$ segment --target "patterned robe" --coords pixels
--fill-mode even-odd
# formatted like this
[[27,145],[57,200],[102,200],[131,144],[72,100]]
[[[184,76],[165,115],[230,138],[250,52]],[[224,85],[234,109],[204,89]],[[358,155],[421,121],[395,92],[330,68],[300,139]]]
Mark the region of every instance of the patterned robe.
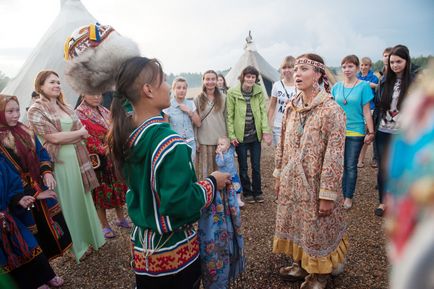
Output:
[[[295,97],[286,108],[282,125],[281,138],[276,150],[276,169],[273,175],[281,179],[278,191],[278,201],[275,233],[273,247],[273,253],[285,253],[296,261],[300,261],[303,268],[310,273],[327,274],[344,261],[347,243],[345,236],[346,228],[341,209],[342,192],[341,187],[342,179],[346,120],[344,112],[325,91],[321,91],[313,100],[309,106],[303,106],[301,93]],[[318,217],[320,199],[331,200],[335,202],[334,210],[329,217]]]

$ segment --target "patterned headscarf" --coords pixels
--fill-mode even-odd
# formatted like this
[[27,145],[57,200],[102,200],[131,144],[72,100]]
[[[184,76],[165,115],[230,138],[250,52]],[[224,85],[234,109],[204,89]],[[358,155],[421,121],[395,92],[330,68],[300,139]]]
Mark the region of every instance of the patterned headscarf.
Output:
[[37,158],[35,147],[34,136],[31,130],[19,121],[16,126],[9,126],[6,121],[5,112],[6,104],[11,101],[15,101],[19,105],[18,99],[16,96],[0,95],[0,145],[14,150],[17,155],[19,156],[24,170],[28,170],[32,178],[36,180],[40,178],[39,160]]

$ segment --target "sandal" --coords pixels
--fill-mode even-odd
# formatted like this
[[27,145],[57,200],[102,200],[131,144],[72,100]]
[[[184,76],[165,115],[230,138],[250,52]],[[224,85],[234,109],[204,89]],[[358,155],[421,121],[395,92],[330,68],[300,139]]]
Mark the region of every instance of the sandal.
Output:
[[61,277],[56,275],[55,277],[50,280],[47,284],[52,287],[59,287],[63,285],[64,283],[64,281]]
[[104,236],[106,239],[110,239],[115,238],[115,234],[114,233],[110,227],[106,227],[108,228],[103,228],[102,231],[104,235]]
[[129,229],[127,228],[131,228],[131,226],[129,222],[128,223],[127,219],[121,219],[123,220],[119,220],[114,223],[119,227]]
[[364,168],[365,164],[364,166],[364,162],[360,162],[357,164],[357,168]]

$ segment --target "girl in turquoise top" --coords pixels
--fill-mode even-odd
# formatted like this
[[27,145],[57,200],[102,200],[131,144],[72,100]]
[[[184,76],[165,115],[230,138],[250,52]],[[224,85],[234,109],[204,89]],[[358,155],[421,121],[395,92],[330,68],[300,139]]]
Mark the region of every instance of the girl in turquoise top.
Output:
[[[335,84],[332,89],[331,93],[336,101],[344,111],[346,115],[346,134],[344,164],[343,185],[343,192],[345,199],[344,204],[344,208],[348,209],[352,207],[352,200],[355,189],[357,178],[357,164],[360,152],[364,143],[369,144],[374,140],[374,130],[372,117],[370,111],[370,102],[374,96],[368,82],[359,80],[356,75],[359,70],[360,61],[356,55],[350,55],[343,58],[341,62],[341,66],[344,76],[344,80]],[[365,121],[368,133],[365,136]]]

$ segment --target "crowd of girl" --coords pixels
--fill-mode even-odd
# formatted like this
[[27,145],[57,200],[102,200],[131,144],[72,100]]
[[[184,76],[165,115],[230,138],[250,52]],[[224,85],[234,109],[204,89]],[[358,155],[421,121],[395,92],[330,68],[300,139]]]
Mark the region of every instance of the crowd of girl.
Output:
[[[238,195],[236,207],[249,203],[264,203],[261,181],[261,141],[276,146],[274,175],[277,210],[273,252],[287,254],[294,262],[279,270],[280,277],[290,281],[304,280],[300,288],[325,288],[330,274],[338,274],[342,272],[348,249],[348,237],[342,209],[351,209],[356,186],[358,165],[363,164],[362,148],[374,142],[378,176],[379,205],[374,214],[382,216],[386,209],[384,199],[386,192],[384,159],[391,137],[400,131],[401,106],[413,77],[409,51],[404,45],[398,45],[385,51],[385,67],[379,83],[370,70],[371,60],[363,57],[361,68],[358,56],[348,55],[341,60],[343,79],[332,87],[327,77],[324,60],[316,54],[304,54],[296,58],[288,55],[279,67],[283,79],[274,84],[268,109],[264,92],[259,82],[259,71],[253,66],[245,67],[240,75],[238,85],[228,89],[223,76],[210,69],[204,73],[201,93],[192,100],[186,98],[188,86],[186,79],[178,77],[173,82],[171,99],[160,63],[155,59],[135,57],[124,62],[116,76],[116,89],[110,112],[103,107],[101,95],[83,94],[75,111],[64,101],[58,74],[54,71],[42,71],[36,76],[35,89],[39,97],[28,110],[28,125],[21,123],[19,103],[16,96],[0,95],[0,184],[2,188],[0,219],[3,223],[0,262],[3,270],[11,276],[19,288],[45,288],[62,286],[64,280],[54,273],[48,261],[71,248],[77,262],[92,248],[96,250],[115,235],[107,219],[106,209],[115,208],[117,218],[116,225],[122,228],[132,228],[133,257],[137,288],[199,288],[201,274],[198,236],[193,226],[205,209],[211,205],[217,192],[232,183]],[[132,226],[124,216],[123,207],[126,202]],[[248,157],[251,163],[251,178],[248,173]],[[127,101],[134,113],[124,109]],[[238,160],[238,171],[235,165],[235,152]],[[174,262],[164,262],[169,256]]]

